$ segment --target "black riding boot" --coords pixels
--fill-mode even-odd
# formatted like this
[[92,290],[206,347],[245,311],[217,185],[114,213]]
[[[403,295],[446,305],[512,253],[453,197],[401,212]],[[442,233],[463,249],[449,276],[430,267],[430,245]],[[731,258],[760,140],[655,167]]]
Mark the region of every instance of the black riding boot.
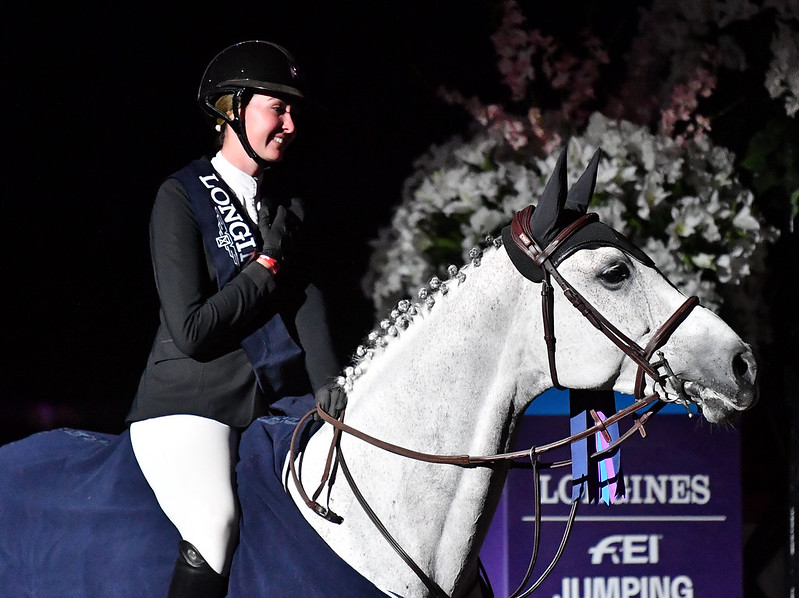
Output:
[[227,594],[228,579],[213,570],[194,546],[182,539],[179,543],[179,555],[176,561],[167,598],[224,598]]

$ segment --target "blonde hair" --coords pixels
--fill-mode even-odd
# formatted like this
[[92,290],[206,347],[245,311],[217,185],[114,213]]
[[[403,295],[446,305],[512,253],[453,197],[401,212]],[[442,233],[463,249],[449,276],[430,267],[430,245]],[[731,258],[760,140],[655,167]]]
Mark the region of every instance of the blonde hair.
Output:
[[[233,94],[226,94],[219,97],[214,103],[215,107],[222,113],[230,115],[233,110]],[[220,117],[216,117],[216,127],[219,132],[219,134],[216,141],[217,149],[221,148],[224,141],[227,121]],[[250,100],[250,94],[245,93],[243,97],[242,97],[240,109],[244,108]]]
[[[214,105],[219,111],[226,114],[230,114],[233,109],[233,94],[226,94],[217,99]],[[220,117],[216,117],[216,130],[219,132],[216,138],[215,144],[216,150],[221,149],[224,142],[227,121]]]
[[[228,114],[232,112],[233,106],[233,94],[226,94],[217,99],[215,103],[215,107],[221,112]],[[219,116],[216,120],[218,126],[223,127],[227,122]]]

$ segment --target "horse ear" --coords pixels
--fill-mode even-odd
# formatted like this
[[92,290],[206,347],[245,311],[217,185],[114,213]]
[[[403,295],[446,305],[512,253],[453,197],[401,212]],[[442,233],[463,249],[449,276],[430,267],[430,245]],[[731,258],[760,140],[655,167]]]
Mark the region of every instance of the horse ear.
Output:
[[595,187],[598,167],[602,151],[599,147],[595,152],[589,164],[576,183],[569,189],[565,206],[567,209],[575,211],[585,215],[589,204],[593,196]]
[[550,177],[535,209],[530,219],[530,230],[541,247],[546,247],[555,237],[559,231],[559,216],[566,202],[567,196],[567,175],[566,158],[568,147],[568,141],[558,158],[553,172]]

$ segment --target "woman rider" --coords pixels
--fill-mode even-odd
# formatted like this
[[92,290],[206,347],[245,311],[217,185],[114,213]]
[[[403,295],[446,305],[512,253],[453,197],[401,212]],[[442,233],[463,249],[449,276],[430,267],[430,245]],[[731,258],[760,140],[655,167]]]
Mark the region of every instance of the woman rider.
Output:
[[282,161],[296,134],[296,114],[304,98],[302,79],[292,55],[276,43],[254,40],[236,44],[220,52],[207,66],[197,95],[201,108],[216,121],[222,146],[213,158],[196,160],[165,180],[157,194],[151,214],[150,241],[153,267],[160,305],[160,324],[128,418],[134,454],[164,513],[178,529],[181,538],[168,598],[226,596],[230,562],[238,537],[238,512],[234,473],[240,432],[256,418],[268,414],[302,415],[314,406],[313,390],[325,410],[337,414],[347,396],[331,381],[338,371],[319,290],[309,282],[298,237],[304,216],[301,202],[274,195],[264,182],[264,171]]

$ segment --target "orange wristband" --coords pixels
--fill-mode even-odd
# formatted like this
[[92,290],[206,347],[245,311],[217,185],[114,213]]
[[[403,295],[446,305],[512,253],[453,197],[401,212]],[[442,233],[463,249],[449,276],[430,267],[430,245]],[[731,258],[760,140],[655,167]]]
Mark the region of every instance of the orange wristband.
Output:
[[257,257],[256,261],[268,270],[275,276],[279,270],[279,264],[275,259],[268,256],[264,254],[262,254]]

